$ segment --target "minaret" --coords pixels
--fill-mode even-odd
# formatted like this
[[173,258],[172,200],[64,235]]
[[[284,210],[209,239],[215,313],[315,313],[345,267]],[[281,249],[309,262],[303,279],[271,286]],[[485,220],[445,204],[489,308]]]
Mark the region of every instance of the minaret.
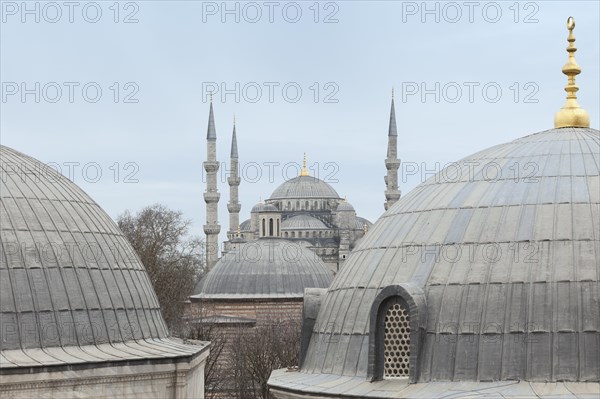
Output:
[[386,199],[384,206],[385,210],[389,209],[396,201],[400,198],[401,194],[398,188],[398,170],[400,163],[397,157],[397,133],[394,102],[394,93],[392,88],[392,96],[389,127],[388,136],[388,142],[387,157],[385,161],[385,165],[387,170],[387,174],[384,178],[386,185],[385,195]]
[[215,265],[218,260],[218,236],[220,232],[220,226],[218,223],[218,204],[220,197],[217,187],[217,172],[219,169],[219,164],[216,157],[216,140],[217,140],[214,120],[212,100],[212,95],[211,95],[207,136],[207,161],[204,162],[204,168],[207,174],[207,187],[204,195],[204,199],[206,203],[206,223],[203,227],[206,235],[206,266],[210,269]]
[[230,163],[231,174],[228,178],[228,183],[230,187],[230,199],[227,208],[229,212],[229,228],[228,235],[229,241],[236,237],[236,230],[239,226],[239,213],[241,209],[241,205],[238,198],[238,188],[240,184],[238,156],[237,140],[236,133],[235,116],[234,118],[233,129],[231,146]]

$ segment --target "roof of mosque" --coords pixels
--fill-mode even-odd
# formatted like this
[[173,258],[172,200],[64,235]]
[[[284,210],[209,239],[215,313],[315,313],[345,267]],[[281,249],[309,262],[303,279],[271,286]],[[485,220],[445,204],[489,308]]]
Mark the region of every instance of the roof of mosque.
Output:
[[[177,353],[196,353],[198,348],[176,345],[168,339],[168,331],[161,314],[159,305],[147,272],[131,246],[113,221],[90,197],[71,181],[34,159],[7,147],[0,145],[0,165],[3,177],[0,181],[0,233],[1,237],[0,264],[0,313],[2,329],[0,368],[49,365],[147,357],[173,357]],[[137,342],[147,348],[143,350],[131,349],[128,356],[126,345]],[[70,347],[68,354],[64,349]]]
[[[600,377],[600,282],[600,175],[600,132],[592,128],[567,128],[544,131],[486,149],[453,164],[417,187],[397,202],[379,219],[348,258],[324,297],[301,372],[365,378],[372,363],[370,335],[374,301],[388,287],[402,287],[408,298],[424,304],[419,315],[422,346],[411,358],[418,382],[515,380],[538,381],[598,381]],[[510,338],[516,334],[534,334],[535,340]],[[497,339],[485,339],[492,332]],[[271,386],[280,386],[276,377]],[[521,174],[515,177],[515,167]]]

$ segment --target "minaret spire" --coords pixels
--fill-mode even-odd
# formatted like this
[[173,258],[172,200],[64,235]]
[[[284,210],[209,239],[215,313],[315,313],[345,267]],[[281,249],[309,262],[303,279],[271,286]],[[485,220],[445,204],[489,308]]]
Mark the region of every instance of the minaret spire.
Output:
[[204,194],[204,199],[206,203],[206,223],[203,227],[206,235],[206,264],[209,269],[213,267],[218,260],[219,251],[218,244],[218,236],[220,232],[220,226],[218,223],[218,204],[220,197],[217,187],[217,172],[220,168],[216,158],[216,132],[214,120],[212,100],[212,94],[211,96],[207,134],[207,159],[204,163],[204,168],[206,172],[207,184],[206,191]]
[[388,134],[388,140],[387,157],[385,161],[385,165],[387,170],[387,174],[384,178],[386,185],[385,195],[386,199],[384,206],[385,210],[389,209],[396,201],[400,198],[401,194],[398,188],[398,170],[400,162],[397,158],[397,131],[394,100],[394,92],[392,88],[392,95],[390,116]]
[[238,154],[235,117],[234,115],[230,160],[230,175],[228,178],[228,183],[230,187],[230,199],[227,206],[229,213],[229,226],[228,237],[230,241],[236,237],[236,231],[239,227],[239,213],[241,209],[241,205],[239,202],[238,188],[240,184]]
[[575,26],[575,21],[573,17],[569,17],[567,21],[567,28],[570,32],[567,40],[569,44],[567,48],[568,55],[568,59],[561,71],[569,78],[565,90],[567,93],[567,99],[565,105],[555,114],[554,123],[555,128],[570,127],[590,127],[589,113],[578,104],[576,94],[579,89],[575,80],[576,76],[581,73],[581,69],[574,57],[577,50],[574,44],[576,39],[573,33]]

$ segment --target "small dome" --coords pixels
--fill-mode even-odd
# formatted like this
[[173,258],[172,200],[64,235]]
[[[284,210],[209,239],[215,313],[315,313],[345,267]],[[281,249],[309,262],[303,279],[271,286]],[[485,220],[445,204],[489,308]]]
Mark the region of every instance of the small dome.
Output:
[[328,229],[328,227],[321,221],[311,216],[307,215],[297,215],[287,219],[282,222],[282,230],[317,230]]
[[355,211],[354,207],[347,201],[345,200],[339,204],[337,208],[337,210],[338,212],[343,211]]
[[[69,179],[57,173],[50,175],[49,168],[37,160],[4,146],[0,146],[0,164],[3,177],[0,181],[1,209],[0,223],[1,241],[0,261],[1,325],[16,328],[10,333],[2,332],[0,343],[3,359],[0,367],[11,367],[11,361],[4,362],[11,350],[42,348],[47,351],[56,347],[72,347],[97,346],[164,338],[169,335],[161,314],[159,303],[145,268],[124,235],[110,217],[88,195]],[[34,365],[61,362],[46,356]],[[23,362],[24,357],[12,358],[16,365]],[[27,172],[20,174],[15,172],[16,167]],[[72,355],[77,349],[70,349]]]
[[299,176],[289,180],[279,186],[271,195],[270,199],[302,199],[306,198],[315,199],[339,199],[338,193],[327,183],[315,177],[309,176]]
[[315,253],[308,249],[304,245],[281,239],[269,239],[263,238],[242,244],[234,251],[227,253],[201,281],[196,288],[193,298],[208,298],[217,299],[221,298],[234,299],[269,298],[303,298],[305,288],[327,288],[333,277],[328,268]]
[[355,228],[358,229],[362,230],[363,229],[365,224],[366,224],[368,229],[369,228],[373,225],[373,223],[366,219],[361,217],[356,217],[355,224]]
[[274,205],[263,202],[260,202],[254,206],[251,211],[251,213],[270,212],[279,212],[279,211]]
[[250,232],[252,231],[251,226],[251,220],[249,219],[247,219],[240,224],[240,231],[243,232]]

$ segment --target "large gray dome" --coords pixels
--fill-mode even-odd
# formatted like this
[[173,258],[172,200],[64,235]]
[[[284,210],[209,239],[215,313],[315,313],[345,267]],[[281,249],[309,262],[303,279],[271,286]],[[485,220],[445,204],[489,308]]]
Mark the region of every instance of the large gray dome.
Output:
[[[0,343],[2,367],[28,366],[135,358],[149,358],[159,356],[174,356],[177,351],[187,351],[183,346],[167,344],[172,349],[161,349],[154,343],[168,335],[153,288],[144,267],[128,242],[111,218],[84,192],[71,181],[34,159],[4,146],[0,146],[0,162],[2,174],[0,181],[1,204],[0,226],[1,242],[0,265],[0,296],[2,333]],[[88,346],[87,354],[77,349],[50,351],[56,347],[75,347]],[[130,342],[128,351],[116,344]],[[155,342],[142,344],[146,340]]]
[[275,189],[270,198],[271,200],[282,199],[301,199],[305,198],[318,199],[339,199],[338,193],[327,183],[315,177],[309,176],[299,176],[285,182]]
[[[586,128],[564,128],[545,131],[484,150],[451,165],[410,192],[382,216],[352,253],[325,294],[301,372],[366,377],[377,370],[377,342],[373,337],[377,310],[374,306],[386,291],[405,299],[410,309],[411,327],[410,375],[413,382],[522,380],[529,381],[598,381],[600,377],[600,176],[600,139],[598,130]],[[305,390],[312,381],[304,376]],[[271,384],[282,386],[276,378]]]
[[215,266],[200,282],[196,288],[193,298],[216,299],[284,298],[303,298],[305,288],[326,288],[331,282],[333,276],[327,267],[316,254],[300,244],[280,239],[270,239],[263,238],[241,244],[237,249],[224,255]]

